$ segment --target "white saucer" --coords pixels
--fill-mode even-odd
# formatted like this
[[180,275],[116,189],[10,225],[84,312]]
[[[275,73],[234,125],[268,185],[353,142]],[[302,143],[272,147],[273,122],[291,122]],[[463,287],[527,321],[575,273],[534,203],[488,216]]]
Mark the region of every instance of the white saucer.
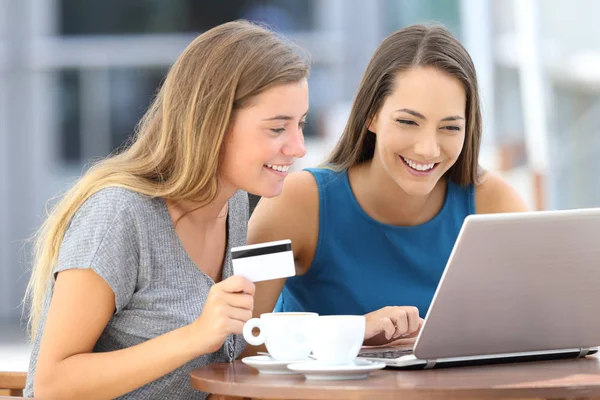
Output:
[[370,373],[376,370],[385,368],[386,364],[382,362],[360,359],[356,359],[352,364],[335,366],[325,365],[316,361],[300,362],[291,364],[286,367],[289,369],[301,373],[308,379],[315,380],[346,380],[363,379],[367,378]]
[[271,357],[267,355],[260,355],[256,356],[245,357],[241,360],[244,364],[257,369],[261,374],[284,375],[297,374],[297,373],[287,368],[287,366],[293,363],[304,362],[304,360],[296,361],[284,361],[276,360]]

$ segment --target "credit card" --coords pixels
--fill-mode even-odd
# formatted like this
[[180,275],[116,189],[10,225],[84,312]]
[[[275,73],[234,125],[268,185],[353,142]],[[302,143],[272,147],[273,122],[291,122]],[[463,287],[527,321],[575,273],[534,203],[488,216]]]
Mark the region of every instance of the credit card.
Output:
[[284,278],[288,277],[295,276],[295,266],[290,239],[277,241],[236,247],[231,249],[232,262],[234,275],[241,275],[253,282]]

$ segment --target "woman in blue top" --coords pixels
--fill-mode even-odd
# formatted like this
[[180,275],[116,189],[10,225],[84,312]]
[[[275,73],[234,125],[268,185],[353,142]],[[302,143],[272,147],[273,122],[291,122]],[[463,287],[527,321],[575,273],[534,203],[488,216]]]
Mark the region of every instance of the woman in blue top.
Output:
[[480,169],[478,159],[482,128],[476,72],[469,54],[454,36],[443,27],[415,25],[393,33],[383,41],[373,55],[358,89],[345,130],[336,147],[323,167],[295,173],[287,178],[281,197],[261,200],[249,222],[249,244],[291,238],[297,267],[297,276],[286,280],[267,281],[256,285],[254,315],[272,311],[310,311],[322,314],[367,314],[366,344],[378,344],[402,336],[415,336],[426,313],[464,219],[468,214],[525,211],[527,207],[514,189],[497,175]]

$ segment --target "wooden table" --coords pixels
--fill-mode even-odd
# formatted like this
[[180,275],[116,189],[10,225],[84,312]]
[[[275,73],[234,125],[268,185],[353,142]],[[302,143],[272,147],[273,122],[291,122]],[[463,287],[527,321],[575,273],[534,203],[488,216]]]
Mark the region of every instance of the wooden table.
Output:
[[194,370],[191,374],[191,383],[194,388],[206,392],[222,395],[216,398],[269,399],[346,399],[350,400],[369,399],[385,400],[390,399],[416,400],[489,399],[600,399],[600,360],[596,355],[580,359],[454,368],[420,371],[379,370],[372,373],[368,379],[356,381],[308,381],[301,375],[287,375],[283,376],[261,375],[254,369],[240,362],[216,364]]

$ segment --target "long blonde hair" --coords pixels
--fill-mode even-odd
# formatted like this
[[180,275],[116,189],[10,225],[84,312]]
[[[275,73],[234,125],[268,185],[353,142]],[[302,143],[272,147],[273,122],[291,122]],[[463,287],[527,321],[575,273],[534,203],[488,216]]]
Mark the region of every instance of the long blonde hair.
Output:
[[380,44],[372,57],[361,81],[343,134],[324,166],[339,171],[344,170],[373,158],[375,147],[376,136],[368,130],[369,123],[380,109],[386,97],[390,95],[394,87],[394,81],[398,73],[417,66],[428,66],[436,68],[450,75],[462,83],[467,96],[465,142],[459,158],[446,174],[449,179],[460,185],[473,184],[477,183],[482,172],[478,165],[482,126],[478,86],[475,68],[470,55],[457,39],[444,27],[437,25],[412,25],[391,34]]
[[60,246],[73,216],[84,202],[92,195],[102,189],[111,186],[126,188],[149,196],[175,200],[194,199],[200,205],[206,205],[215,199],[218,191],[218,174],[221,149],[233,112],[246,106],[255,96],[275,85],[297,82],[307,77],[309,70],[309,60],[305,52],[269,30],[246,21],[235,21],[218,26],[197,37],[184,51],[171,68],[155,99],[138,125],[133,139],[126,149],[103,160],[91,167],[67,193],[49,214],[36,236],[33,269],[24,300],[30,300],[29,328],[33,337],[40,321],[44,298],[52,278],[52,272],[57,263]]

